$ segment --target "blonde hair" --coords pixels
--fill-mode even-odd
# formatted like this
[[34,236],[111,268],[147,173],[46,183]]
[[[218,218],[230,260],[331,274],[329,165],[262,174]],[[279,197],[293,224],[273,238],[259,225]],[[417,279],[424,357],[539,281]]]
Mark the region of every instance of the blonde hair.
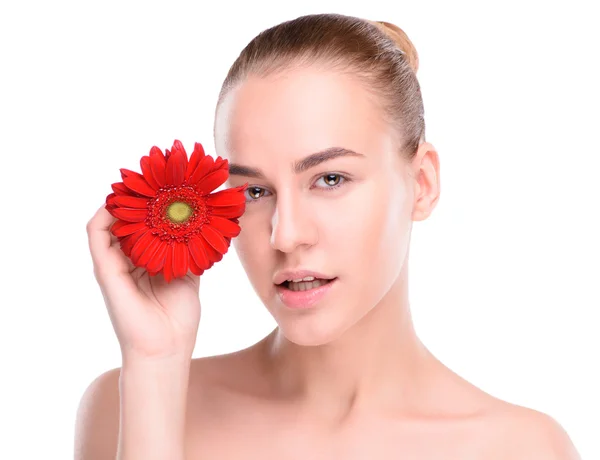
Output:
[[398,26],[392,23],[384,21],[379,21],[365,20],[368,22],[376,26],[390,38],[394,42],[397,47],[406,57],[410,66],[416,74],[418,70],[419,62],[418,54],[413,44],[405,32]]
[[374,94],[383,110],[384,119],[394,127],[397,134],[398,148],[408,159],[412,158],[421,142],[425,140],[424,110],[420,86],[416,77],[419,64],[417,51],[405,32],[390,22],[369,20],[340,14],[311,14],[283,22],[261,32],[246,45],[232,65],[223,83],[217,102],[216,111],[230,89],[250,75],[263,77],[300,66],[317,65],[355,77],[364,84],[365,89]]

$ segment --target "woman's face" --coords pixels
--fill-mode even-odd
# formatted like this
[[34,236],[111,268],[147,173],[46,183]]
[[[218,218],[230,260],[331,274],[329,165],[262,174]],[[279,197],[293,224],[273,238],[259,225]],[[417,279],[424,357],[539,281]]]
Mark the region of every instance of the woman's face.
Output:
[[[408,163],[395,152],[391,128],[383,121],[378,107],[359,83],[341,75],[312,70],[294,70],[280,76],[265,78],[251,77],[228,93],[217,113],[215,132],[217,154],[228,159],[229,163],[259,170],[262,176],[230,174],[226,187],[235,187],[248,182],[246,211],[240,219],[241,233],[232,242],[254,289],[274,318],[287,339],[300,345],[318,345],[334,340],[371,310],[388,291],[398,276],[404,262],[410,238],[414,190]],[[279,297],[274,277],[281,269],[311,269],[336,279],[323,298],[310,308],[299,309],[286,306]],[[307,156],[334,147],[348,149],[360,155],[344,155],[295,171],[293,167]]]

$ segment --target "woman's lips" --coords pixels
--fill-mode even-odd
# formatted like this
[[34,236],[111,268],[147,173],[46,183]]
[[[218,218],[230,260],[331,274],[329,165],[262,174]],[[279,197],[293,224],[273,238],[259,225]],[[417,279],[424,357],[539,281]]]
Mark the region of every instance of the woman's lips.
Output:
[[336,277],[324,285],[311,289],[303,291],[293,291],[284,286],[286,285],[276,285],[277,293],[281,300],[288,308],[299,309],[309,308],[314,306],[334,287],[338,284],[338,278]]

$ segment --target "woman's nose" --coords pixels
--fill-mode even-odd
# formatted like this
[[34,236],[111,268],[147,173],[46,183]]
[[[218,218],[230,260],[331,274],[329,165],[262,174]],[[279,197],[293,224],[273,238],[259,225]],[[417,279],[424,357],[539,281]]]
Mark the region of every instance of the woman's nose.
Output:
[[293,252],[299,245],[314,245],[317,241],[317,229],[309,209],[305,207],[298,200],[294,201],[289,199],[284,202],[278,200],[272,220],[271,245],[274,249],[288,253]]

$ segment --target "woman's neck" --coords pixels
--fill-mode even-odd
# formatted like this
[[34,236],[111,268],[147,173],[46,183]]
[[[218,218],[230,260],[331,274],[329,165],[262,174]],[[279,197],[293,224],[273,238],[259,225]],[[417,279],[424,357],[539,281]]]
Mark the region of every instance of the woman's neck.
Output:
[[317,412],[329,420],[340,420],[356,412],[399,407],[409,410],[412,403],[422,391],[426,373],[431,373],[437,362],[417,337],[413,325],[408,300],[407,275],[405,269],[388,292],[376,306],[341,336],[332,342],[318,346],[300,346],[288,340],[278,327],[265,340],[269,374],[274,390],[281,398],[299,402],[305,410],[313,415]]

